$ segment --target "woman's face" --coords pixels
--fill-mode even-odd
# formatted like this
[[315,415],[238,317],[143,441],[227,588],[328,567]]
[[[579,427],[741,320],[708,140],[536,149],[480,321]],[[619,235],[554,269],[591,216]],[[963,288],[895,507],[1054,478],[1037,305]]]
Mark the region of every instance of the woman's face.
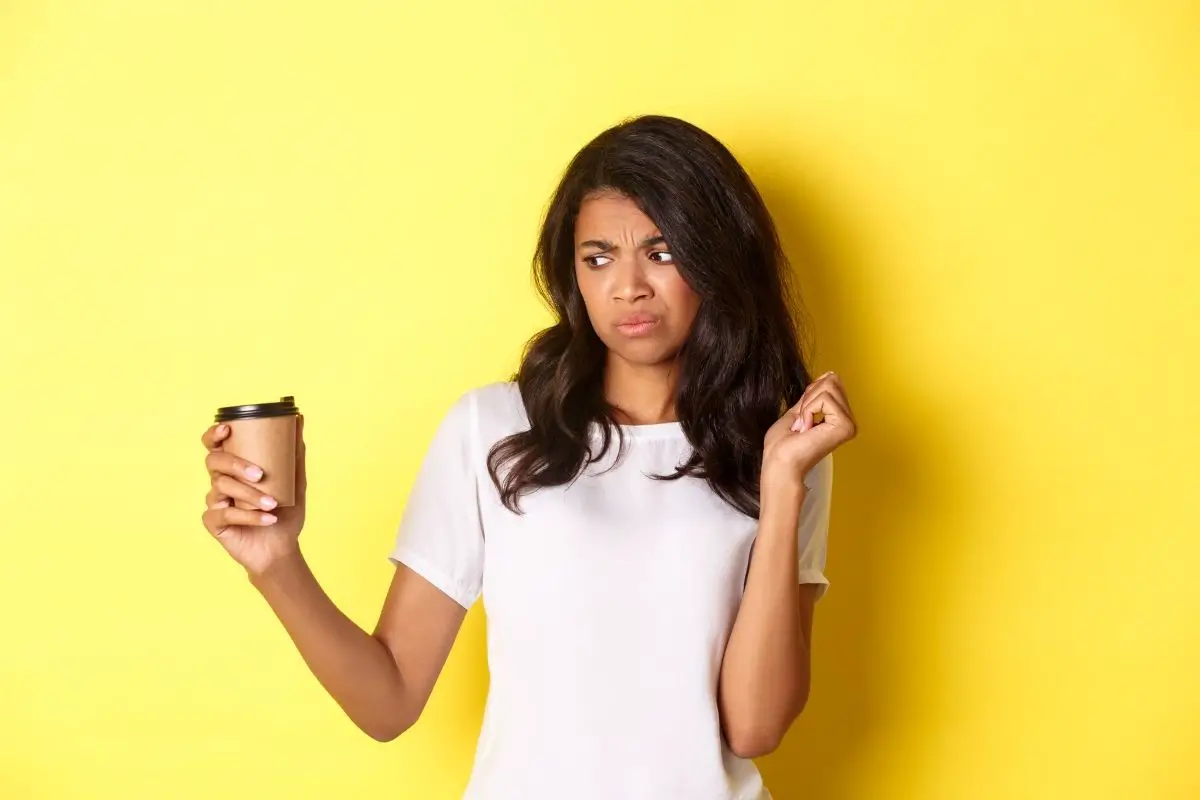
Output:
[[609,192],[589,196],[582,204],[575,225],[575,266],[577,281],[591,322],[598,336],[611,352],[632,363],[651,366],[673,360],[688,337],[701,300],[678,272],[668,244],[653,221],[627,196]]

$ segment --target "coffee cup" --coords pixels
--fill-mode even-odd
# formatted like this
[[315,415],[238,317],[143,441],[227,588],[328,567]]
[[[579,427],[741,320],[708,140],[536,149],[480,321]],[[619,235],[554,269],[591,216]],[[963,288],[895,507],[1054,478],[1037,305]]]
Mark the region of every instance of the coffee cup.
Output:
[[[229,434],[222,443],[221,449],[262,468],[263,478],[254,484],[260,491],[276,500],[279,507],[293,507],[296,499],[296,452],[298,436],[297,426],[299,411],[292,396],[286,396],[276,402],[222,407],[217,410],[215,422],[229,426]],[[257,507],[235,499],[235,507],[258,511]]]

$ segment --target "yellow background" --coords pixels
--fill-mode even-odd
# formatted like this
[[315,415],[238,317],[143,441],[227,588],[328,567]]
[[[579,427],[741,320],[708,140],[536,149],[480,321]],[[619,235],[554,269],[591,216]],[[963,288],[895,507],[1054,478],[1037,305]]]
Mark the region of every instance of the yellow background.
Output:
[[474,610],[424,719],[398,742],[382,747],[357,732],[309,675],[270,612],[199,524],[205,481],[198,438],[216,406],[295,394],[308,419],[312,488],[306,550],[329,594],[361,624],[372,626],[390,571],[385,558],[412,476],[441,412],[465,388],[507,376],[526,337],[546,321],[526,276],[540,211],[566,160],[598,131],[632,113],[661,112],[687,117],[727,141],[761,185],[796,262],[818,335],[815,368],[841,371],[860,419],[861,435],[839,458],[829,571],[834,587],[819,608],[813,700],[781,751],[761,763],[777,798],[1200,798],[1200,613],[1196,370],[1200,363],[1200,11],[1195,2],[698,2],[651,0],[437,3],[38,2],[0,1],[0,532],[0,798],[457,798],[465,785],[486,688],[482,614]]

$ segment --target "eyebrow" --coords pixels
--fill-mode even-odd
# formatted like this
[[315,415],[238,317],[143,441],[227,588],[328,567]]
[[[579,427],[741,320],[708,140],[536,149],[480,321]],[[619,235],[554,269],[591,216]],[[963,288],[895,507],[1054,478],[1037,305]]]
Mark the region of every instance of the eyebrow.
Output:
[[[581,242],[578,246],[580,250],[587,248],[595,249],[600,252],[608,252],[620,249],[616,245],[607,240],[599,239],[593,239]],[[666,240],[662,235],[655,235],[644,239],[639,243],[639,247],[643,248],[655,246],[661,244],[665,244]]]

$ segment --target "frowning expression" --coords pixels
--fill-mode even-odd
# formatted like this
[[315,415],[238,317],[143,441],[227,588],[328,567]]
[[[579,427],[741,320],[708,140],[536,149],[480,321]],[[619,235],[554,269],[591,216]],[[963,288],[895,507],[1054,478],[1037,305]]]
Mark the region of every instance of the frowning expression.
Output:
[[654,365],[674,360],[687,338],[700,306],[700,299],[678,271],[674,256],[656,224],[629,198],[613,191],[590,195],[581,205],[575,227],[575,268],[577,280],[592,326],[610,352],[635,364]]

